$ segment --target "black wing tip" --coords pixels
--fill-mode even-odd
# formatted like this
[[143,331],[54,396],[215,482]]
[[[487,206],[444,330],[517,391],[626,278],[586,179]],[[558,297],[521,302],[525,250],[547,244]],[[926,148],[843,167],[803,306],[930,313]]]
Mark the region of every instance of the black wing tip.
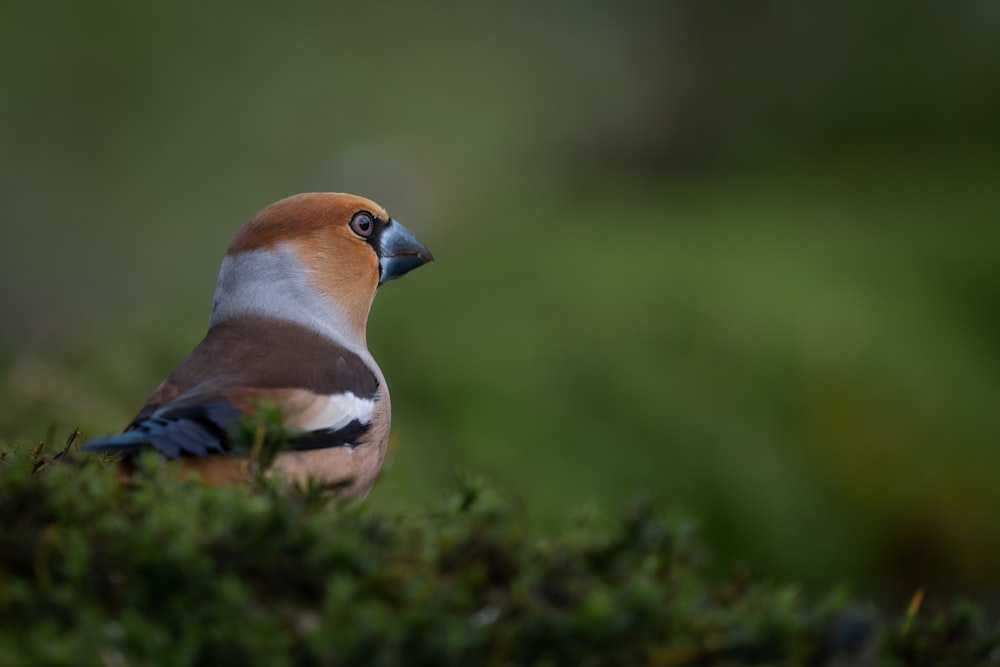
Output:
[[81,447],[83,451],[133,456],[143,451],[151,449],[168,459],[176,459],[184,456],[205,457],[226,452],[229,447],[227,429],[241,413],[226,402],[201,405],[181,408],[145,418],[130,425],[125,432],[91,440]]
[[119,454],[131,454],[139,452],[154,446],[147,438],[138,437],[137,431],[128,431],[128,432],[92,439],[81,446],[80,451],[96,453]]

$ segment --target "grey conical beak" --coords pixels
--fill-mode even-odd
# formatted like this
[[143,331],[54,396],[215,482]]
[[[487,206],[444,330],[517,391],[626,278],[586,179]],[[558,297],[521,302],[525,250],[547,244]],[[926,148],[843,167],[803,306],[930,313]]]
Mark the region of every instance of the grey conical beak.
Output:
[[399,277],[433,260],[431,253],[413,234],[397,221],[390,219],[388,225],[382,230],[378,243],[378,252],[381,270],[380,284]]

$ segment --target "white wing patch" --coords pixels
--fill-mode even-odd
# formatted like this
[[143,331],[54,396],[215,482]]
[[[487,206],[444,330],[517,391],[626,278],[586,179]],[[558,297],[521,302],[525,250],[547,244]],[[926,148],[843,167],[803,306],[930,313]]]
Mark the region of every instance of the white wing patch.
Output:
[[316,399],[318,412],[296,425],[300,430],[308,431],[329,429],[334,430],[342,428],[355,420],[363,424],[371,423],[376,400],[360,398],[350,391]]

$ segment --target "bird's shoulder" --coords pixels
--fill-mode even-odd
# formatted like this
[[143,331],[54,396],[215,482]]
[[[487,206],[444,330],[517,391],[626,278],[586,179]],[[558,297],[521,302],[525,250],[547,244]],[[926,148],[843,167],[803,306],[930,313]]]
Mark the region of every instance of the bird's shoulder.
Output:
[[370,356],[350,349],[343,344],[300,324],[267,317],[242,317],[218,323],[211,328],[204,338],[178,367],[156,390],[150,398],[149,405],[162,405],[200,387],[213,392],[229,393],[240,387],[248,391],[299,390],[319,396],[333,396],[349,393],[359,398],[376,400],[380,389],[379,373]]
[[284,424],[294,435],[289,443],[295,450],[360,445],[368,441],[374,425],[379,435],[388,428],[388,395],[373,361],[340,343],[296,323],[257,317],[217,323],[177,369],[157,388],[123,434],[92,442],[93,448],[109,451],[138,451],[137,447],[150,445],[171,458],[187,454],[202,456],[227,450],[228,436],[237,420],[268,403],[280,409]]

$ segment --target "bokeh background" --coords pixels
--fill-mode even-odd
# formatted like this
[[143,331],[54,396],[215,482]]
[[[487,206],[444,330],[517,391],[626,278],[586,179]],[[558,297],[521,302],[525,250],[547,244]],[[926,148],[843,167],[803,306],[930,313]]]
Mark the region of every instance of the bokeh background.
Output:
[[368,502],[414,513],[452,488],[457,469],[479,472],[521,502],[526,520],[554,532],[574,510],[610,515],[638,493],[693,512],[722,564],[741,560],[768,576],[822,590],[838,584],[897,603],[917,589],[997,599],[1000,576],[1000,5],[993,1],[801,4],[782,0],[369,3],[15,2],[0,8],[0,313],[0,436],[7,445],[59,441],[77,424],[90,436],[118,430],[203,334],[219,260],[235,230],[260,207],[291,193],[314,190],[350,191],[376,198],[426,242],[439,261],[380,291],[369,325],[370,343],[394,390],[395,446],[390,466]]

